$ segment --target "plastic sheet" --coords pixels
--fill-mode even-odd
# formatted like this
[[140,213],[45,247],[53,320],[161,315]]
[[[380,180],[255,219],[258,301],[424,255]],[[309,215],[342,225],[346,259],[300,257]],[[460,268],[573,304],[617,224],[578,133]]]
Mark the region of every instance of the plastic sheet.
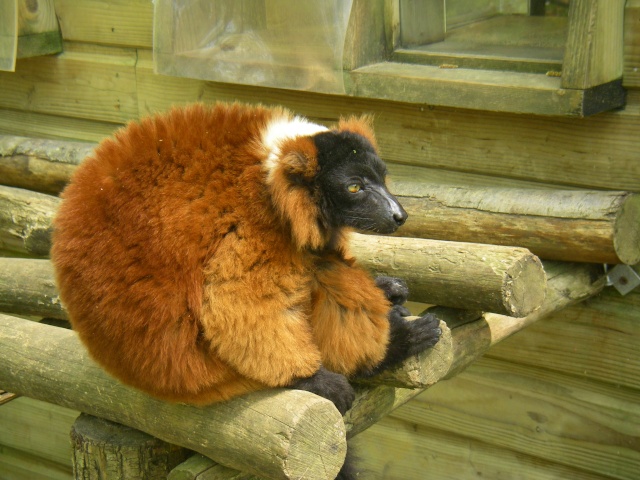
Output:
[[155,0],[154,39],[154,60],[157,73],[215,81],[331,93],[344,93],[343,70],[343,53],[352,0],[299,1],[295,0]]

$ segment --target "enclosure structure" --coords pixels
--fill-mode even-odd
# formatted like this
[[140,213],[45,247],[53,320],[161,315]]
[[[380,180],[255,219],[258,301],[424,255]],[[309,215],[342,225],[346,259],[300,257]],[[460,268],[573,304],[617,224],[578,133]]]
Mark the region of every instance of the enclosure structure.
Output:
[[[60,191],[74,167],[101,140],[132,119],[192,101],[241,101],[283,105],[327,125],[345,114],[373,113],[382,156],[390,163],[391,188],[408,208],[412,221],[397,237],[357,237],[353,250],[374,271],[401,269],[411,279],[416,301],[467,308],[464,319],[448,318],[451,332],[437,350],[438,361],[425,357],[366,388],[374,403],[361,402],[343,424],[375,478],[432,478],[634,479],[640,470],[639,423],[640,295],[628,285],[626,296],[606,284],[603,264],[637,263],[637,193],[640,189],[640,3],[636,1],[572,0],[568,17],[533,18],[541,2],[467,2],[483,8],[464,10],[465,2],[410,1],[350,2],[340,69],[338,92],[311,86],[285,89],[234,82],[159,74],[153,56],[154,5],[146,0],[19,2],[53,7],[63,41],[61,54],[17,58],[14,72],[0,72],[0,227],[1,233],[0,302],[4,379],[29,394],[0,406],[0,478],[72,478],[70,432],[80,410],[133,426],[174,445],[177,441],[140,413],[160,408],[126,392],[86,367],[80,347],[57,357],[58,345],[72,345],[73,333],[17,317],[64,319],[65,313],[57,299],[47,258],[49,224]],[[239,478],[238,474],[194,456],[174,476],[206,471],[213,478]],[[243,2],[264,25],[277,2]],[[24,378],[25,355],[40,355],[42,379]],[[300,396],[300,412],[324,411],[327,424],[341,424],[325,407]],[[108,399],[138,406],[129,416],[109,417]],[[524,34],[534,22],[549,42],[538,45]],[[225,453],[182,444],[207,456],[226,455],[231,465],[241,465]],[[181,451],[157,446],[171,462],[182,460]],[[471,51],[471,38],[486,39],[483,52]],[[432,23],[421,22],[423,10],[440,13]],[[539,296],[541,266],[545,269],[546,297]],[[76,388],[82,377],[103,390]],[[83,437],[82,423],[75,423],[75,440]],[[422,394],[405,386],[431,387]],[[171,428],[173,410],[162,417]],[[633,281],[633,270],[618,278]],[[172,30],[156,30],[156,34],[177,35]],[[454,276],[446,266],[460,265]]]

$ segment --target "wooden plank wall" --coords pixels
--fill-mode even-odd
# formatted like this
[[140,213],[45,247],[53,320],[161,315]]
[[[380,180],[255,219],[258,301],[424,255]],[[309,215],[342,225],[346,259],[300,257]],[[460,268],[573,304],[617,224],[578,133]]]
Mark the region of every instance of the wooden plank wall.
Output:
[[[132,119],[191,101],[235,100],[285,105],[318,121],[333,122],[342,114],[373,112],[382,153],[396,175],[449,183],[495,185],[514,184],[640,190],[640,0],[626,1],[624,85],[630,90],[626,109],[585,119],[539,117],[469,111],[220,84],[154,75],[152,61],[152,3],[148,0],[54,0],[64,39],[64,54],[20,60],[14,73],[0,73],[0,133],[41,137],[98,141]],[[635,479],[640,471],[640,357],[640,291],[622,297],[609,288],[599,297],[539,323],[505,341],[478,363],[456,378],[438,385],[360,436],[356,442],[361,456],[370,469],[370,478],[398,479]],[[0,478],[70,478],[70,450],[66,436],[75,412],[22,398],[0,408]]]

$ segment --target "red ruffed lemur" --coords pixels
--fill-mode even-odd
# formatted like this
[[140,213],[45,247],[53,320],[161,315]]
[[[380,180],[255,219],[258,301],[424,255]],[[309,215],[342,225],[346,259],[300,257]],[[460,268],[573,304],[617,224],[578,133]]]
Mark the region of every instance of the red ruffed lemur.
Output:
[[348,378],[373,374],[437,343],[440,333],[437,320],[429,315],[407,322],[405,283],[387,276],[374,280],[349,257],[347,233],[353,229],[385,234],[394,232],[408,216],[385,186],[386,166],[376,153],[374,135],[366,118],[341,120],[334,130],[316,125],[283,109],[221,104],[210,106],[197,104],[132,123],[99,145],[94,154],[80,165],[63,194],[63,202],[56,217],[52,253],[58,285],[73,326],[94,359],[119,380],[160,399],[196,404],[219,402],[255,390],[276,387],[304,389],[330,399],[343,415],[355,397]]

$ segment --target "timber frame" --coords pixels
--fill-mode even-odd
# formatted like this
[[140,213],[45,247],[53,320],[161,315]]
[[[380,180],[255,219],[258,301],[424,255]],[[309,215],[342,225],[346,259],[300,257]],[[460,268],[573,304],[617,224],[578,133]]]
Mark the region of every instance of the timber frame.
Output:
[[[539,29],[544,37],[550,32],[557,40],[552,54],[530,53],[535,48],[519,49],[506,41],[501,45],[489,46],[481,54],[454,50],[447,46],[445,29],[442,23],[444,12],[444,0],[354,0],[349,20],[343,54],[344,91],[339,93],[354,97],[389,100],[414,104],[517,113],[584,117],[624,106],[627,97],[622,86],[624,0],[571,0],[567,19],[524,15],[504,15],[498,10],[484,27],[472,31],[475,39],[482,28],[488,33],[512,23],[507,29],[513,35],[522,30],[533,36]],[[218,68],[216,59],[176,51],[166,54],[173,60],[161,62],[161,73],[207,80],[217,80],[210,74]],[[155,33],[171,39],[166,45],[179,44],[180,32],[176,30],[166,12],[160,15],[156,8]],[[274,69],[274,77],[283,79],[296,74],[298,66],[283,65]],[[540,22],[552,23],[551,28],[545,30]],[[535,13],[535,2],[531,2],[528,12]]]

